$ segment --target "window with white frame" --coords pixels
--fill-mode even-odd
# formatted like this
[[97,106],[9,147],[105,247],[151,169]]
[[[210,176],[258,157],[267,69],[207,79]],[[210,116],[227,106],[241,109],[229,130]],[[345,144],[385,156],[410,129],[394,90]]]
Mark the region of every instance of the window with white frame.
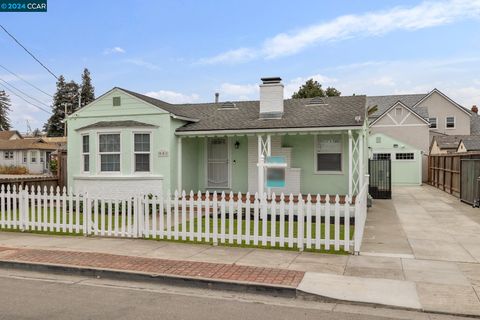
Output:
[[428,118],[430,126],[430,128],[437,128],[437,118],[435,117],[431,117],[429,118]]
[[107,133],[109,134],[99,134],[99,145],[100,167],[100,172],[120,172],[120,134]]
[[13,155],[13,151],[5,151],[4,153],[4,157],[5,159],[9,159],[9,160],[13,159],[14,153]]
[[446,117],[446,128],[451,128],[451,129],[455,128],[455,117],[453,116],[450,116]]
[[414,160],[414,153],[396,153],[395,158],[397,160]]
[[318,135],[315,140],[316,140],[315,148],[316,164],[316,172],[342,172],[342,135]]
[[374,153],[373,156],[373,160],[390,160],[391,158],[391,154],[389,153]]
[[82,168],[83,172],[89,172],[90,170],[90,154],[89,139],[89,135],[82,135]]
[[150,172],[150,133],[134,133],[134,152],[135,172]]
[[23,161],[23,163],[27,163],[28,161],[28,153],[27,151],[23,151],[22,155]]
[[37,161],[37,151],[31,151],[30,154],[30,162],[32,163],[36,163]]

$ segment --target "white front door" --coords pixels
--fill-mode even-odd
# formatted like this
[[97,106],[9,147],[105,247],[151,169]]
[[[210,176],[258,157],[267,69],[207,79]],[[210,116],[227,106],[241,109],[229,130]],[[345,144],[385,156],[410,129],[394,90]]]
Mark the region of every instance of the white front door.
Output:
[[218,188],[220,189],[229,188],[229,161],[228,138],[224,137],[218,138],[207,138],[207,188]]

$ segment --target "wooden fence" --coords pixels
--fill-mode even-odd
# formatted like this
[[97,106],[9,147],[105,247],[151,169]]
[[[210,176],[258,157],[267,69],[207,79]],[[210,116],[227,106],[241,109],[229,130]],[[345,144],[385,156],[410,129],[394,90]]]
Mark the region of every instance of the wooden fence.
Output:
[[453,195],[456,197],[460,197],[461,189],[461,159],[480,159],[480,153],[450,153],[452,154],[429,155],[428,160],[428,182],[429,184]]
[[250,245],[250,246],[306,249],[342,251],[352,251],[356,253],[360,252],[367,211],[367,184],[365,184],[353,203],[348,196],[341,203],[339,195],[332,198],[327,195],[322,204],[320,195],[313,197],[308,195],[306,199],[299,195],[296,202],[291,194],[288,199],[282,194],[279,201],[270,201],[264,196],[244,197],[240,194],[235,198],[232,192],[228,198],[225,194],[199,194],[196,198],[192,191],[189,195],[176,193],[172,196],[141,195],[122,199],[106,199],[87,194],[73,194],[59,189],[13,189],[1,187],[0,194],[0,228],[39,231],[115,237],[140,237],[152,239],[164,239],[219,244]]

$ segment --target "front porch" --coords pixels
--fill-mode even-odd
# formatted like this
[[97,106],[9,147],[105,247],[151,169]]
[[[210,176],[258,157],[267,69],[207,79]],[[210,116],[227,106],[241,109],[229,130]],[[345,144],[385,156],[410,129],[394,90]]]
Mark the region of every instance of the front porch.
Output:
[[[240,132],[191,134],[183,132],[177,135],[177,159],[176,178],[176,189],[204,193],[208,191],[212,194],[215,190],[217,194],[234,192],[234,198],[239,191],[245,197],[247,191],[252,198],[256,193],[270,196],[274,193],[278,198],[283,193],[286,197],[291,194],[297,199],[299,194],[306,196],[310,193],[315,202],[318,194],[323,202],[326,195],[340,195],[342,199],[347,195],[356,195],[364,183],[366,156],[365,130],[358,129],[293,131],[273,132]],[[284,185],[280,187],[267,187],[265,161],[272,156],[279,156],[285,159]]]

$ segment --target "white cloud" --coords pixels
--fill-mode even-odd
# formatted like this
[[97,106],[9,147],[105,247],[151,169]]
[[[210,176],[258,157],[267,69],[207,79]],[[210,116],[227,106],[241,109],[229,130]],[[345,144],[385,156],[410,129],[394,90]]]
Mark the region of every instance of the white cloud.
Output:
[[332,20],[305,27],[293,32],[281,33],[265,40],[258,48],[244,48],[228,51],[210,58],[200,60],[209,63],[229,63],[242,62],[257,58],[273,58],[295,54],[304,50],[309,47],[327,42],[344,40],[349,38],[358,37],[379,36],[394,31],[401,30],[410,31],[438,26],[469,18],[478,18],[480,14],[480,0],[451,0],[447,1],[426,1],[412,7],[395,7],[389,10],[370,12],[362,14],[340,16]]
[[198,62],[200,64],[232,64],[236,63],[243,62],[254,59],[257,54],[255,50],[247,48],[240,48],[238,49],[234,49],[209,58],[200,59]]
[[160,90],[158,91],[153,91],[145,93],[145,95],[161,100],[171,103],[189,103],[198,102],[200,98],[200,96],[199,95],[194,93],[189,95],[173,91],[164,90]]
[[139,58],[135,58],[133,59],[125,59],[124,62],[138,66],[143,67],[150,70],[154,70],[156,71],[161,70],[161,67],[157,65],[144,60]]
[[392,78],[393,77],[388,76],[384,76],[374,80],[373,83],[374,84],[380,86],[386,86],[391,87],[395,86],[396,83],[395,82]]
[[111,48],[109,48],[105,49],[103,53],[106,55],[111,54],[122,54],[126,52],[125,49],[122,48],[118,46],[115,47]]
[[220,99],[224,100],[228,100],[229,98],[233,100],[246,100],[256,98],[258,95],[259,88],[257,84],[241,84],[223,83],[220,88]]

